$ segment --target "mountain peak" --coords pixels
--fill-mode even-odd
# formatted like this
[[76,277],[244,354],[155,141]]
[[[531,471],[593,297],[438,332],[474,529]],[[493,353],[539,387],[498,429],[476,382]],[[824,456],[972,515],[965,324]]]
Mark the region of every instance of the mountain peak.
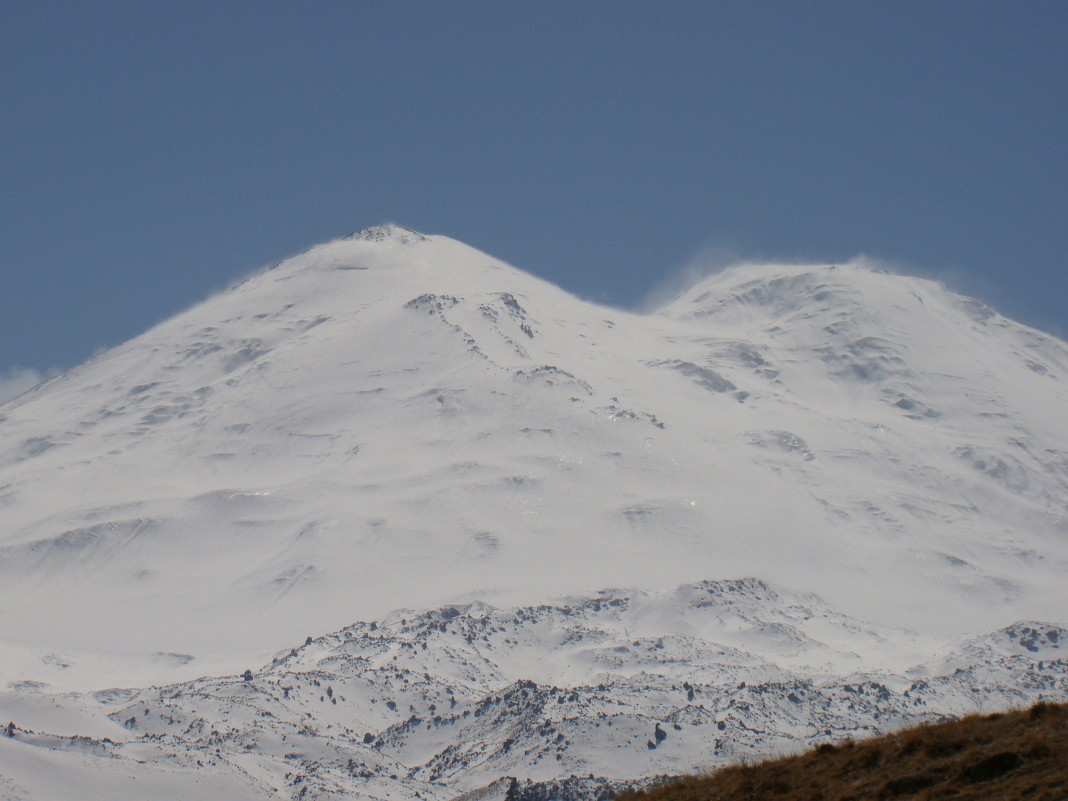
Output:
[[[746,264],[733,267],[704,279],[679,296],[661,311],[671,316],[695,318],[729,318],[763,316],[776,323],[798,312],[807,317],[816,312],[871,306],[871,297],[884,297],[887,292],[917,296],[918,285],[926,282],[894,275],[876,265],[861,261],[840,265],[762,264]],[[933,285],[922,291],[933,290]]]
[[380,225],[372,226],[349,234],[345,239],[375,242],[395,241],[400,244],[408,244],[414,242],[427,241],[427,237],[420,233],[392,223],[386,223]]

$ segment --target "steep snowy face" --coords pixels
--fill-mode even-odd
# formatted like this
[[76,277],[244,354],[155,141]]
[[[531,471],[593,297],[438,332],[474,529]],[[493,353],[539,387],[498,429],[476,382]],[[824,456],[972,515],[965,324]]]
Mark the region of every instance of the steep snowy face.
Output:
[[[6,408],[4,424],[3,456],[23,484],[34,478],[63,481],[67,470],[77,471],[67,491],[88,496],[86,480],[111,503],[234,490],[306,480],[369,462],[366,451],[381,441],[386,451],[373,455],[375,480],[383,481],[391,463],[408,464],[418,443],[443,439],[453,417],[474,418],[502,375],[521,385],[514,372],[535,362],[526,351],[539,323],[529,318],[513,292],[532,293],[547,309],[579,304],[558,291],[455,242],[382,228],[323,246],[262,273],[132,341],[58,377]],[[40,504],[18,504],[32,519],[40,516]]]
[[0,623],[9,639],[8,674],[39,670],[42,649],[125,650],[147,676],[190,661],[200,673],[214,656],[229,669],[313,633],[384,615],[394,608],[487,600],[516,605],[613,586],[658,587],[751,574],[825,597],[834,608],[884,623],[969,634],[1028,618],[1060,620],[1068,546],[1067,352],[1066,346],[928,282],[879,273],[863,266],[745,268],[708,279],[655,314],[644,317],[594,306],[453,240],[383,225],[313,249],[259,274],[0,408]]
[[1063,342],[1006,319],[978,301],[951,293],[935,282],[892,274],[862,262],[840,266],[766,266],[735,268],[701,282],[660,311],[662,316],[700,326],[706,333],[706,363],[732,363],[750,373],[748,404],[782,401],[770,416],[793,420],[774,436],[757,435],[753,444],[802,452],[811,490],[841,522],[867,517],[871,533],[880,532],[885,556],[896,562],[905,554],[966,593],[993,593],[1008,600],[1026,592],[1018,581],[1030,572],[1016,567],[1060,558],[1068,527],[1065,482],[1068,475],[1063,409],[1068,408],[1068,350]]
[[[136,631],[159,632],[159,648],[173,635],[194,649],[216,619],[235,615],[216,630],[221,648],[255,615],[276,613],[291,635],[304,630],[327,599],[335,622],[350,620],[356,599],[387,612],[409,595],[478,588],[487,582],[504,527],[522,504],[542,502],[530,488],[532,465],[555,471],[558,457],[550,442],[575,393],[590,397],[583,382],[547,361],[567,346],[566,321],[586,325],[581,304],[563,292],[451,240],[382,227],[319,247],[270,269],[114,350],[66,373],[4,408],[0,433],[5,519],[3,570],[11,618],[27,633],[39,626],[91,642],[114,621],[122,639],[137,641]],[[32,588],[44,586],[64,608],[54,609]],[[288,616],[276,606],[286,596],[301,597]],[[189,609],[212,619],[183,624]],[[526,311],[532,300],[545,313],[536,319]],[[93,596],[90,607],[69,601]]]

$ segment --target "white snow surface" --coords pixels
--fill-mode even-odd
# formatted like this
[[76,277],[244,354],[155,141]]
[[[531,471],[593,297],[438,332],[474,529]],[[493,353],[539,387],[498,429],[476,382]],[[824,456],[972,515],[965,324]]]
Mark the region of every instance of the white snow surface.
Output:
[[[873,264],[740,266],[706,279],[654,313],[639,315],[593,305],[454,240],[381,225],[284,261],[0,407],[0,715],[17,723],[16,737],[0,738],[0,798],[66,797],[53,766],[63,761],[72,797],[133,797],[131,769],[160,797],[300,797],[353,792],[369,797],[449,797],[508,775],[543,781],[573,775],[640,778],[897,721],[1065,693],[1060,627],[1068,623],[1068,346],[930,281],[886,273]],[[522,723],[472,729],[475,709],[505,704]],[[707,734],[647,743],[654,724],[708,728]],[[719,729],[740,702],[749,729]],[[861,704],[849,682],[880,686]],[[778,688],[740,700],[738,684]],[[324,679],[347,701],[318,700]]]

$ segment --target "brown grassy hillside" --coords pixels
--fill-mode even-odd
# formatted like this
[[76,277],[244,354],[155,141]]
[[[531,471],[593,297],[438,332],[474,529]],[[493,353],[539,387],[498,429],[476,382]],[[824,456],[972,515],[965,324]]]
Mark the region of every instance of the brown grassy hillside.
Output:
[[911,729],[864,742],[823,745],[808,753],[753,765],[729,767],[706,777],[689,777],[669,785],[628,796],[629,801],[865,801],[950,799],[958,801],[1068,801],[1068,705],[1040,704],[1028,710],[984,716],[973,716],[957,721]]

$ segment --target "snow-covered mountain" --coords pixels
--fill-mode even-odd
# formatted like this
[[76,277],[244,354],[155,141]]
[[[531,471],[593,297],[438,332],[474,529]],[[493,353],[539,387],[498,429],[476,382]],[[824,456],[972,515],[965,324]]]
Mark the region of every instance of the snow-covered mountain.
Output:
[[891,725],[910,716],[947,714],[1066,690],[1060,648],[1068,596],[1068,346],[929,281],[888,274],[869,264],[742,266],[706,279],[653,314],[639,315],[595,306],[455,241],[384,225],[316,248],[273,267],[0,407],[0,704],[17,735],[0,742],[0,791],[16,798],[56,761],[99,776],[102,798],[135,773],[178,796],[196,780],[231,798],[355,791],[374,797],[450,796],[507,775],[538,782],[591,773],[620,780],[685,770],[712,758]]
[[0,788],[13,798],[138,798],[150,786],[150,797],[451,799],[462,793],[514,801],[603,798],[606,790],[637,787],[660,777],[759,755],[784,753],[838,739],[884,732],[906,724],[1068,696],[1068,629],[1049,624],[1023,623],[954,643],[906,671],[865,668],[876,657],[892,665],[915,643],[907,632],[877,629],[832,611],[819,598],[781,592],[756,579],[693,583],[663,592],[613,590],[527,607],[499,609],[481,602],[394,612],[381,621],[358,623],[298,645],[255,670],[144,689],[107,689],[88,694],[55,694],[25,683],[0,696],[18,721],[0,741]]

